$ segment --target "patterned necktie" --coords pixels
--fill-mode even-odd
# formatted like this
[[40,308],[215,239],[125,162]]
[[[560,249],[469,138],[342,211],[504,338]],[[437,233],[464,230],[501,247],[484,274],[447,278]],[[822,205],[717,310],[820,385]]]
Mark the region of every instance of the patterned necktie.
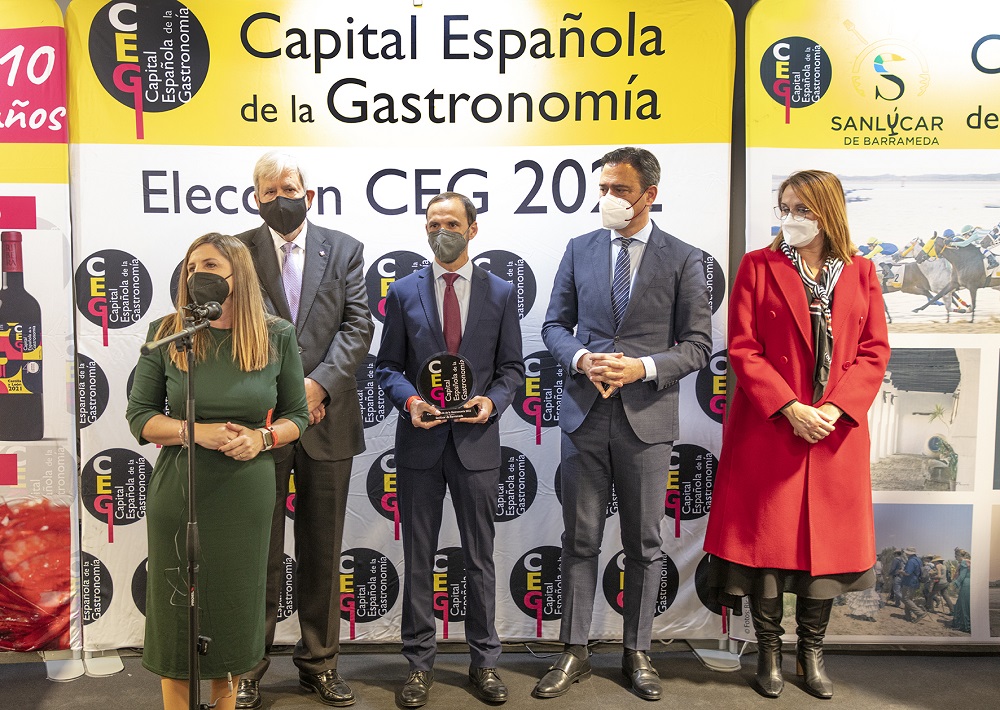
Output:
[[631,278],[630,259],[628,248],[633,238],[621,237],[621,248],[616,259],[612,287],[612,305],[616,328],[620,326],[629,301],[630,284]]
[[450,354],[457,354],[461,343],[462,335],[461,315],[457,295],[454,288],[454,282],[460,276],[456,273],[447,273],[442,275],[446,283],[443,305],[443,329],[446,345]]
[[302,275],[292,255],[297,246],[294,242],[287,242],[281,247],[285,254],[281,274],[283,286],[293,323],[297,320],[302,283]]

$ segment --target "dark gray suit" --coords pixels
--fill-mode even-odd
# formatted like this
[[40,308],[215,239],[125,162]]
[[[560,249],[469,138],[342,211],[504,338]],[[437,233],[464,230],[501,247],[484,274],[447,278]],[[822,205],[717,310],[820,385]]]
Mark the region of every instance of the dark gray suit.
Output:
[[[562,435],[562,489],[564,526],[562,559],[563,605],[560,639],[568,644],[587,644],[591,624],[609,487],[613,484],[618,496],[625,564],[623,637],[626,648],[648,651],[662,559],[661,525],[672,444],[678,435],[678,380],[707,364],[712,345],[711,312],[700,251],[653,226],[633,281],[629,303],[620,326],[616,329],[611,302],[611,232],[605,228],[570,240],[557,273],[541,335],[548,350],[570,375],[566,380],[560,411]],[[589,378],[573,369],[573,358],[582,347],[592,352],[621,352],[631,357],[651,356],[656,367],[656,379],[626,384],[615,397],[603,400]]]
[[[305,376],[321,384],[328,393],[325,419],[308,428],[296,444],[275,450],[277,499],[273,515],[268,580],[266,641],[269,647],[273,641],[279,595],[283,584],[282,566],[286,499],[290,472],[295,471],[296,503],[294,526],[301,639],[294,650],[294,662],[303,673],[318,674],[337,667],[340,630],[338,590],[340,555],[353,456],[365,450],[363,426],[356,391],[356,371],[369,351],[374,329],[366,295],[362,244],[347,234],[308,223],[299,312],[296,319],[296,333]],[[264,225],[239,235],[250,249],[268,309],[282,318],[292,320],[281,280],[281,269],[270,230]],[[267,657],[244,678],[259,679],[270,665]]]

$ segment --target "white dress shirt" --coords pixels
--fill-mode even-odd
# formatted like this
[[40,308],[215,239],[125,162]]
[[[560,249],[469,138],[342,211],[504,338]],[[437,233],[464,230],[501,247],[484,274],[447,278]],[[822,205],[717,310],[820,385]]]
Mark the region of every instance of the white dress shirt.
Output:
[[[307,220],[303,225],[302,229],[292,242],[299,248],[292,250],[291,257],[300,274],[304,274],[305,249],[307,237],[308,225]],[[279,267],[279,271],[283,269],[286,255],[282,247],[287,243],[284,237],[269,227],[270,232],[273,240],[278,260]]]

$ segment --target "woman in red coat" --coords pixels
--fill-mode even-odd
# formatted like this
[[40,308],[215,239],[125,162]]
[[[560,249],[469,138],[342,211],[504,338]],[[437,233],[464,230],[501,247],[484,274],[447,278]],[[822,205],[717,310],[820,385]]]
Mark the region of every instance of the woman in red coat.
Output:
[[730,298],[728,354],[737,382],[724,430],[723,443],[704,548],[715,557],[719,585],[726,596],[748,596],[758,644],[757,688],[765,695],[776,698],[784,686],[781,675],[782,593],[796,593],[797,667],[812,695],[831,698],[833,688],[824,670],[822,644],[834,596],[873,586],[875,554],[869,461],[868,410],[881,385],[890,353],[880,285],[872,262],[857,256],[849,235],[843,189],[836,175],[811,169],[793,174],[779,188],[781,230],[770,247],[747,253],[739,267]]

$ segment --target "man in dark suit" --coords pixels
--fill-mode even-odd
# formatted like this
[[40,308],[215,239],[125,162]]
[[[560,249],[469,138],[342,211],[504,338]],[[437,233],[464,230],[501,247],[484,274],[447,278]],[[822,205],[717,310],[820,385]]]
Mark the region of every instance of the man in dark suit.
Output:
[[701,252],[659,229],[648,216],[657,194],[660,171],[657,159],[645,149],[620,148],[603,156],[600,180],[602,222],[606,228],[572,239],[559,266],[541,335],[548,350],[571,376],[566,381],[560,410],[562,493],[564,527],[561,567],[563,590],[560,638],[566,649],[534,688],[535,697],[547,698],[565,695],[573,683],[591,675],[587,646],[594,602],[607,501],[612,485],[618,497],[622,542],[625,553],[623,613],[623,672],[638,696],[657,701],[662,695],[658,675],[647,657],[662,566],[661,526],[673,442],[678,436],[678,380],[706,365],[712,348],[711,311]]
[[[310,426],[295,444],[275,450],[277,500],[273,513],[268,575],[266,643],[273,643],[279,598],[284,582],[283,566],[285,509],[290,474],[294,469],[296,501],[294,522],[298,611],[301,636],[292,658],[299,670],[300,685],[330,706],[347,706],[356,702],[353,693],[337,672],[340,630],[339,600],[339,564],[353,456],[365,450],[362,420],[356,392],[356,372],[370,347],[374,329],[364,282],[362,244],[346,234],[314,225],[305,218],[316,192],[306,188],[306,180],[294,156],[271,151],[259,159],[254,170],[255,199],[265,224],[239,235],[251,251],[268,309],[273,313],[294,323],[304,371]],[[249,709],[261,707],[259,683],[270,662],[267,655],[255,669],[243,675],[239,683],[236,708]]]
[[[436,651],[436,622],[433,613],[432,577],[446,487],[451,491],[465,563],[468,601],[465,629],[471,657],[469,676],[478,697],[490,703],[505,703],[508,693],[496,670],[501,648],[495,625],[494,519],[500,463],[499,418],[524,380],[521,337],[515,292],[509,283],[470,263],[467,243],[477,235],[476,208],[466,196],[448,192],[432,198],[426,212],[426,231],[435,259],[431,266],[392,283],[386,298],[386,314],[376,366],[377,381],[400,413],[396,430],[397,492],[405,563],[401,634],[411,674],[396,697],[401,707],[419,707],[427,703]],[[478,407],[478,414],[448,422],[422,420],[423,413],[440,413],[418,395],[415,383],[423,363],[441,352],[458,353],[471,363],[474,381],[470,405]]]

